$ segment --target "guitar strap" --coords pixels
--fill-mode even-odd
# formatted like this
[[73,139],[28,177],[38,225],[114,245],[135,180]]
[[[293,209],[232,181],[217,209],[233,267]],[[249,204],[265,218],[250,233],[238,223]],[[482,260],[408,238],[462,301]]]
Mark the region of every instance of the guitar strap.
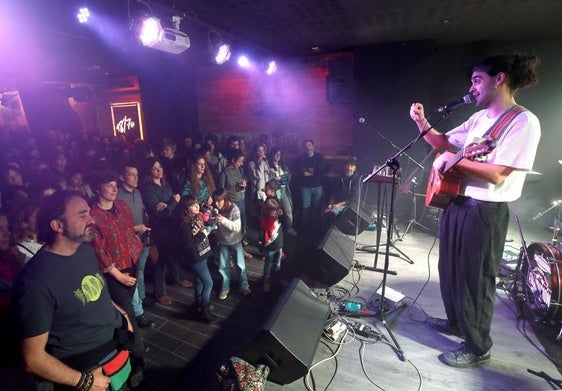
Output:
[[492,140],[496,140],[500,138],[503,133],[515,118],[518,115],[522,112],[527,110],[523,106],[517,105],[513,105],[497,119],[495,123],[490,127],[484,135],[484,138],[488,138]]

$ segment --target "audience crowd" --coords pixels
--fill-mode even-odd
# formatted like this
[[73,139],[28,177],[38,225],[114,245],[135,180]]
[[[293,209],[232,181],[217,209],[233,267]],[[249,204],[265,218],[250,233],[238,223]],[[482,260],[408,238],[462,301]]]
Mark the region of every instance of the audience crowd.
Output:
[[[211,311],[210,299],[213,286],[208,267],[219,271],[223,283],[215,289],[217,299],[226,299],[231,287],[230,268],[239,268],[238,291],[243,297],[251,293],[244,260],[258,256],[265,260],[263,290],[268,291],[281,268],[283,237],[294,236],[301,230],[308,232],[319,229],[325,205],[333,206],[324,190],[325,163],[322,154],[318,153],[312,140],[303,141],[303,154],[295,159],[291,168],[285,163],[283,146],[262,136],[253,141],[235,136],[222,140],[212,133],[201,138],[187,137],[179,144],[167,137],[154,144],[140,139],[130,143],[123,135],[112,138],[83,134],[75,139],[53,129],[41,140],[30,134],[0,133],[4,153],[0,163],[0,321],[8,315],[11,290],[19,272],[43,245],[38,239],[37,217],[41,207],[52,194],[62,190],[76,192],[88,203],[98,234],[92,242],[101,272],[107,280],[111,297],[128,314],[133,327],[153,327],[154,323],[144,313],[143,307],[156,302],[169,306],[172,302],[166,291],[166,284],[172,283],[195,289],[195,302],[201,321],[213,323],[218,319]],[[246,235],[249,225],[259,232],[255,245],[263,251],[251,254],[246,248],[252,240]],[[152,268],[153,297],[146,295],[144,281],[145,266]],[[134,358],[141,363],[145,349],[140,338],[132,350]],[[338,193],[337,207],[345,206],[345,194]],[[356,194],[347,181],[344,187],[349,196]]]

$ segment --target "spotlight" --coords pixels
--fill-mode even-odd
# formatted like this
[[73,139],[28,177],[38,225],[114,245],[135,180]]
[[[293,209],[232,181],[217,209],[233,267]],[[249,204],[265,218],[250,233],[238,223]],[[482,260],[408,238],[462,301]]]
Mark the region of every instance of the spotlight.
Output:
[[213,46],[212,50],[211,51],[211,57],[216,64],[221,65],[228,61],[230,59],[231,55],[231,48],[229,44],[226,44],[221,42],[218,44]]
[[223,64],[229,60],[231,56],[231,49],[230,45],[224,42],[220,33],[214,30],[210,30],[208,37],[209,52],[212,61],[219,65]]
[[179,24],[181,18],[173,15],[172,20],[176,28],[163,28],[159,19],[151,16],[147,16],[139,19],[134,22],[132,28],[134,33],[141,43],[145,46],[155,49],[175,54],[179,54],[190,48],[190,39],[186,34],[179,30]]
[[89,8],[83,7],[81,8],[80,8],[77,15],[76,15],[78,20],[80,24],[84,23],[88,22],[88,21],[90,17],[90,13],[88,9]]
[[151,47],[157,44],[162,38],[164,31],[159,19],[154,17],[142,17],[135,22],[134,28],[134,32],[136,36],[139,40],[144,46]]
[[277,65],[275,61],[270,61],[268,64],[266,71],[267,76],[268,75],[271,75],[275,73],[277,70]]
[[240,56],[238,59],[238,65],[243,68],[248,68],[251,64],[249,59],[245,56]]

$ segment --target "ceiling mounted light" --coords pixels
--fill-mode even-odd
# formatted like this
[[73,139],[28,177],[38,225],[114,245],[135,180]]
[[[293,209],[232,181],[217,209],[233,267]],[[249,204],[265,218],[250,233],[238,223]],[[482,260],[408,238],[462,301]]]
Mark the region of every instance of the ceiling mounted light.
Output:
[[243,55],[238,58],[238,65],[242,68],[249,68],[251,65],[249,58],[244,55]]
[[231,46],[223,41],[221,34],[214,30],[209,30],[209,51],[211,59],[215,64],[221,65],[228,61],[231,56]]
[[186,34],[179,30],[179,26],[181,19],[178,15],[171,18],[175,28],[171,28],[163,27],[159,19],[152,16],[146,16],[140,18],[134,22],[132,28],[135,35],[144,46],[174,54],[179,54],[190,48],[190,39]]
[[89,9],[85,7],[81,7],[76,15],[78,20],[80,24],[88,22],[90,15]]
[[273,75],[277,70],[277,63],[274,61],[270,61],[267,66],[266,73],[268,75]]
[[221,43],[215,45],[211,51],[211,57],[216,64],[221,65],[229,60],[231,56],[231,49],[229,44],[226,44],[221,42]]
[[144,46],[151,47],[158,43],[162,38],[164,31],[159,19],[155,17],[142,17],[135,22],[133,29],[135,35],[138,39]]

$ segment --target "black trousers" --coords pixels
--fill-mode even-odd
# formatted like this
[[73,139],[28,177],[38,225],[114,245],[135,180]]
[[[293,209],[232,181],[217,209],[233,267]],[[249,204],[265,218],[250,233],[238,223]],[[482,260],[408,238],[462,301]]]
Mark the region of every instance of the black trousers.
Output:
[[[136,288],[136,284],[132,286],[125,286],[109,274],[106,274],[106,279],[111,298],[118,305],[125,310],[133,327],[134,339],[133,347],[131,350],[131,354],[132,358],[139,358],[143,356],[145,347],[140,334],[140,329],[138,325],[132,304],[132,299]],[[134,269],[121,270],[125,273],[129,272],[132,275],[136,276],[136,273]]]
[[440,228],[439,263],[439,272],[441,293],[447,317],[451,326],[457,326],[466,337],[465,342],[469,350],[476,354],[484,354],[492,347],[490,332],[495,300],[496,280],[502,257],[509,220],[509,211],[507,203],[484,202],[464,197],[460,197],[448,205],[443,215]]

